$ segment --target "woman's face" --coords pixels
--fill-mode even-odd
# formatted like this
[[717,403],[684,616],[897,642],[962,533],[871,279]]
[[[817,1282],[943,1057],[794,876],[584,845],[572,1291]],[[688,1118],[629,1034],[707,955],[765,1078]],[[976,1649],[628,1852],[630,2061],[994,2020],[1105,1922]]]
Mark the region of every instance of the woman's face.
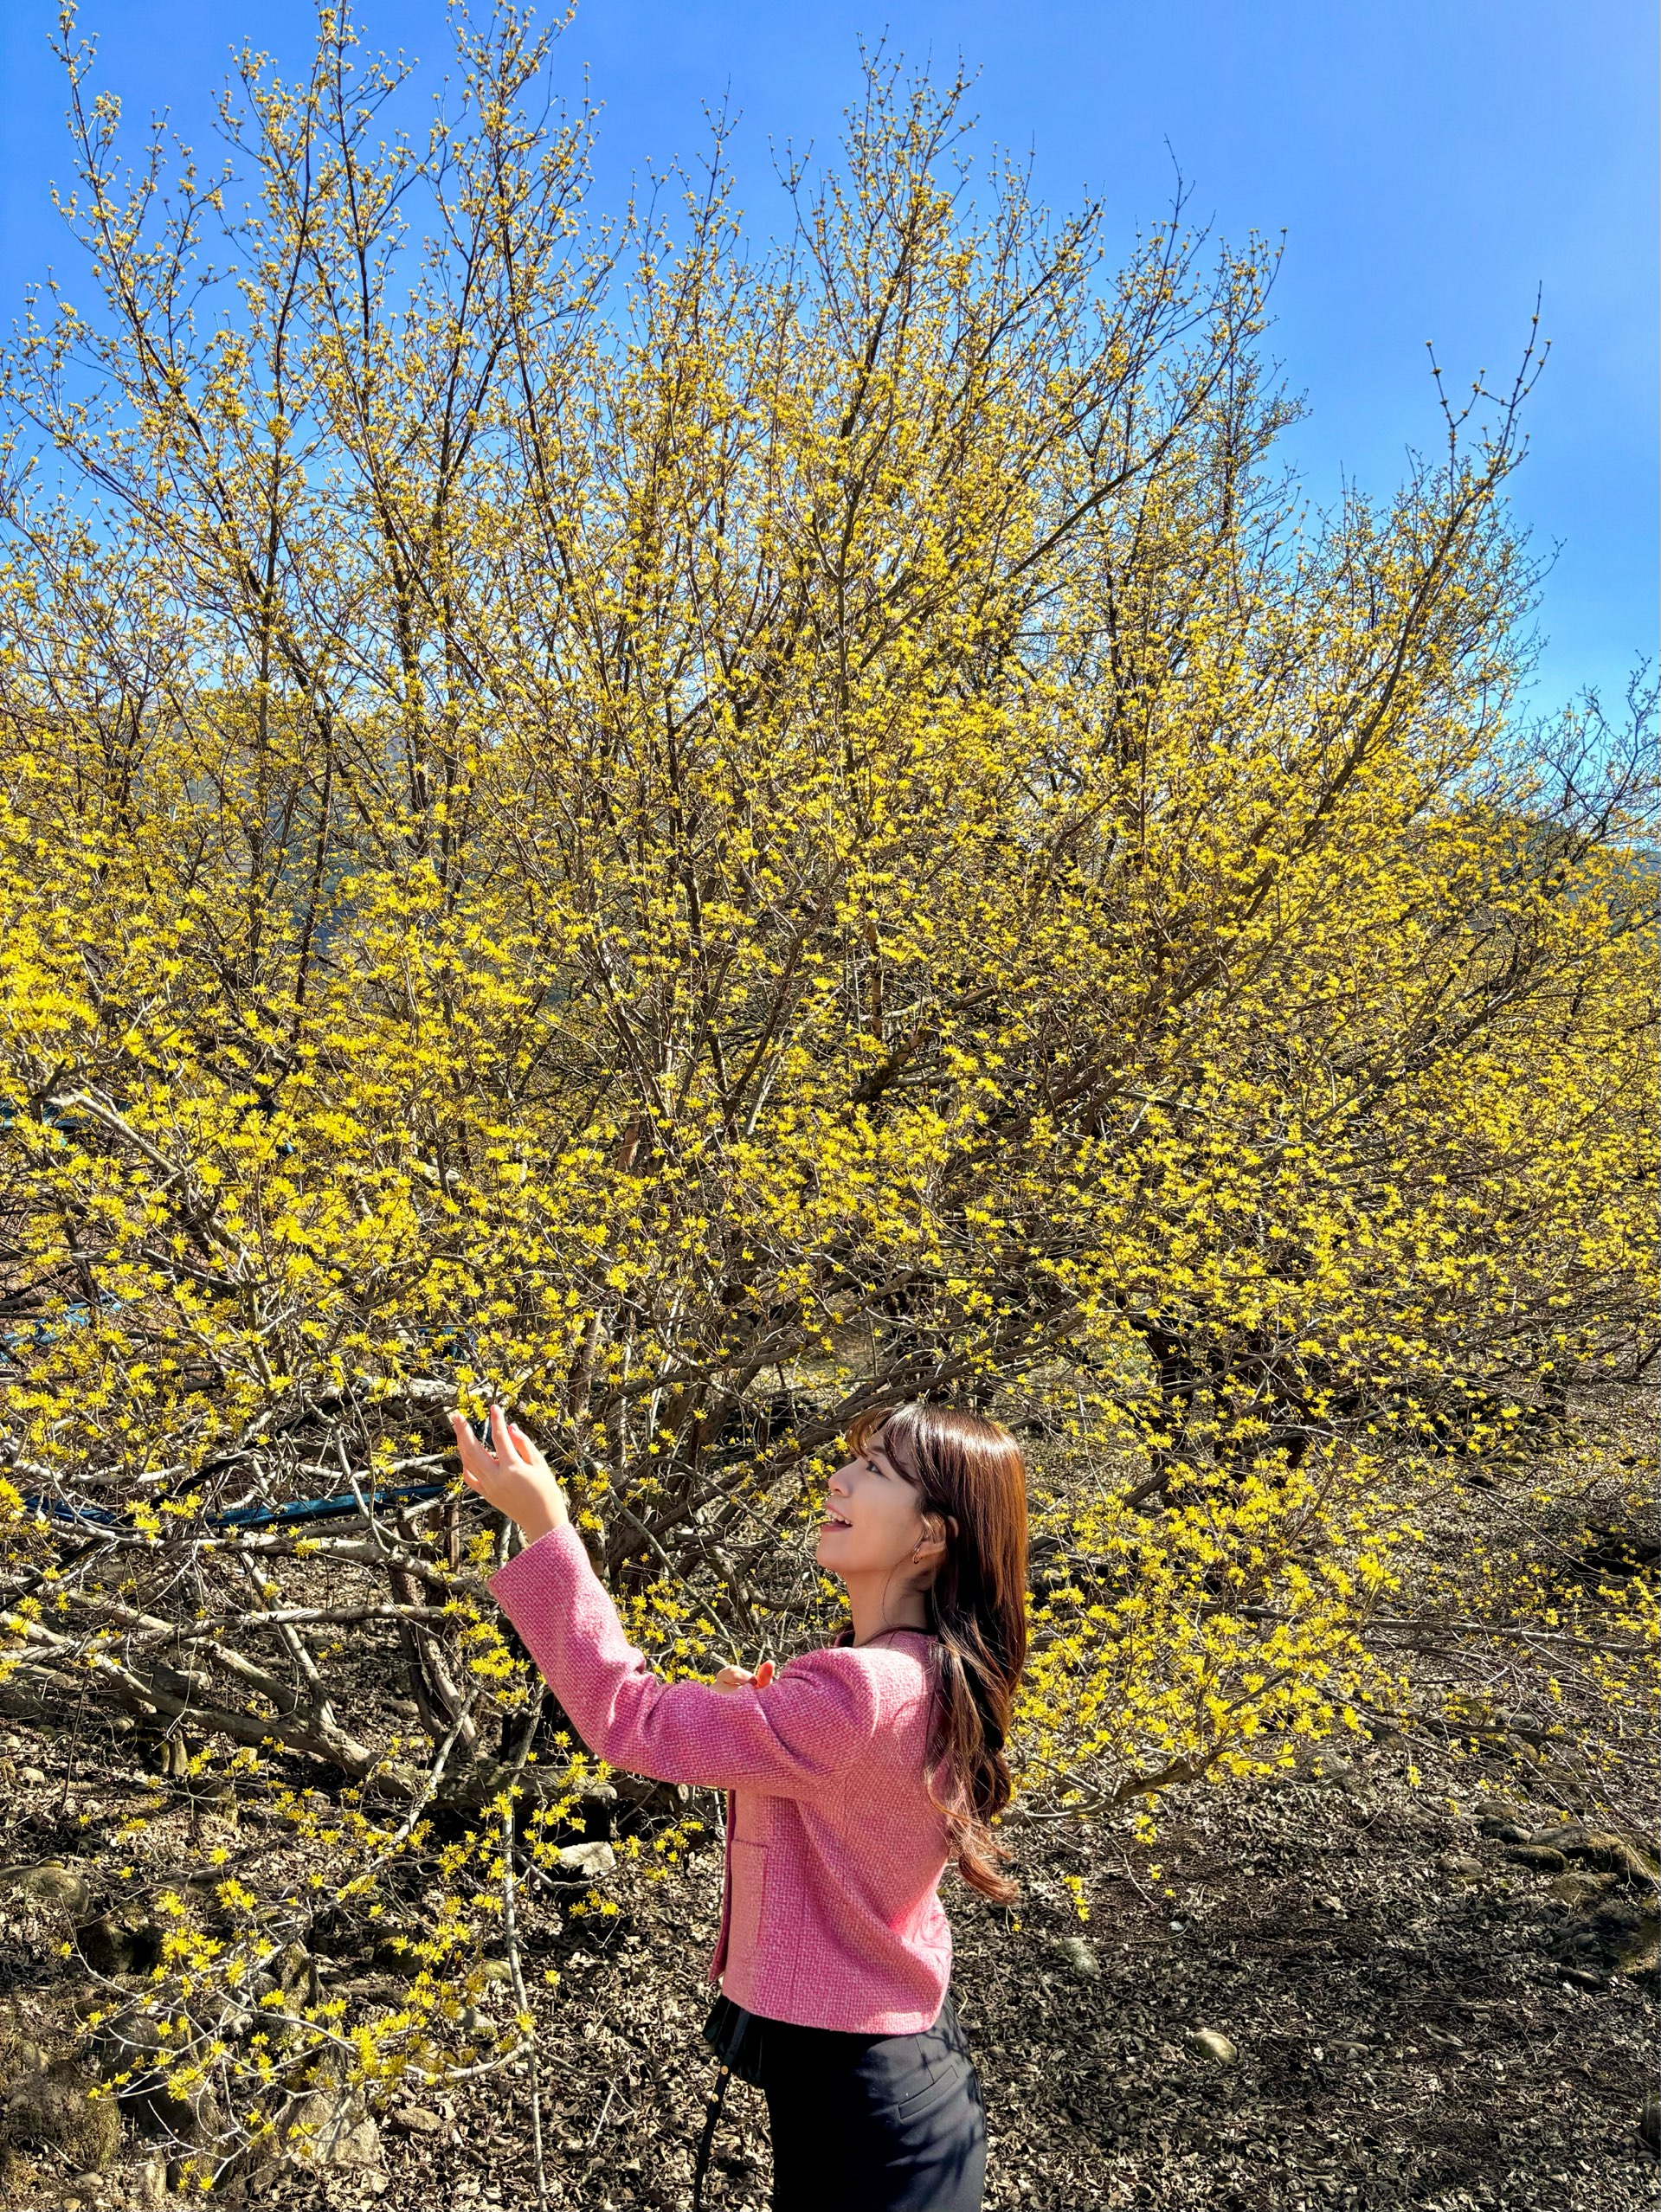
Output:
[[879,1429],[868,1441],[864,1452],[849,1460],[831,1476],[814,1556],[821,1567],[846,1580],[851,1576],[890,1575],[913,1564],[912,1555],[927,1534],[919,1493],[904,1462],[904,1448],[898,1444],[885,1444],[885,1431]]

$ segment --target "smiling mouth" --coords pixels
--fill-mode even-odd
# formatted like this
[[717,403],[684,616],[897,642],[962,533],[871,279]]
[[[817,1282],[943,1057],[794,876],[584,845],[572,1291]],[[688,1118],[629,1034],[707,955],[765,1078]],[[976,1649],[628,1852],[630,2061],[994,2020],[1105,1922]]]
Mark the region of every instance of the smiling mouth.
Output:
[[821,1525],[845,1527],[851,1526],[850,1522],[827,1506],[824,1511]]

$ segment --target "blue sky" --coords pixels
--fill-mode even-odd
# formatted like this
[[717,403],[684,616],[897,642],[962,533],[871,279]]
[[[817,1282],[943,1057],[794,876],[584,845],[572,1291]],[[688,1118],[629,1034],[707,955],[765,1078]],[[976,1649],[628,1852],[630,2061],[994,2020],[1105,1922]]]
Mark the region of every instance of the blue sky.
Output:
[[[1529,413],[1530,455],[1516,483],[1514,506],[1555,564],[1543,588],[1540,708],[1596,683],[1614,705],[1636,656],[1654,652],[1657,591],[1656,21],[1650,0],[583,0],[556,59],[556,84],[603,101],[597,198],[616,205],[634,175],[702,143],[704,107],[725,99],[742,118],[736,158],[750,224],[764,232],[781,220],[769,140],[828,145],[856,86],[860,35],[945,71],[962,55],[980,74],[973,99],[986,138],[1033,153],[1039,192],[1057,208],[1096,192],[1122,240],[1166,209],[1174,158],[1194,186],[1193,212],[1229,236],[1287,234],[1270,346],[1312,412],[1289,438],[1313,497],[1332,498],[1345,477],[1382,496],[1400,476],[1407,447],[1433,445],[1439,426],[1424,342],[1432,338],[1452,390],[1483,370],[1510,382],[1539,288],[1552,355]],[[80,29],[100,39],[100,82],[119,92],[135,124],[159,107],[206,154],[210,91],[243,36],[297,72],[309,48],[315,9],[305,0],[81,0]],[[0,0],[0,329],[10,325],[29,281],[75,264],[47,193],[67,172],[61,82],[47,47],[58,0]],[[442,0],[364,0],[369,42],[441,64],[449,55]]]

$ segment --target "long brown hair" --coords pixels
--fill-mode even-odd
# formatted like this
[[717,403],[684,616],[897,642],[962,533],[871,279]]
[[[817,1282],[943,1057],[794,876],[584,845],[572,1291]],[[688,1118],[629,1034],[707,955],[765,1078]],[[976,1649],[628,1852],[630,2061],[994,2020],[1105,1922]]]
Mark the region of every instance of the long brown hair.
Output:
[[864,1411],[849,1423],[846,1442],[855,1455],[877,1440],[899,1443],[907,1471],[921,1494],[921,1509],[945,1521],[946,1553],[927,1595],[929,1624],[939,1644],[939,1662],[929,1751],[930,1791],[946,1818],[954,1854],[965,1881],[995,1902],[1010,1904],[1020,1893],[998,1866],[1003,1855],[989,1824],[1009,1802],[1013,1788],[1005,1751],[1012,1701],[1027,1656],[1027,1507],[1024,1459],[1015,1438],[999,1423],[967,1410],[920,1400]]

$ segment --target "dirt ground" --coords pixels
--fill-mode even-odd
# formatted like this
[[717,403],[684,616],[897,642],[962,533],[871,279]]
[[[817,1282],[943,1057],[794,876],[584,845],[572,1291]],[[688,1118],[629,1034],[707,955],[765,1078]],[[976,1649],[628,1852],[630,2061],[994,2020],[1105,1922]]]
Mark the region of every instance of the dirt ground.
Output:
[[[1158,1841],[1125,1849],[1094,1823],[1040,1819],[1012,1826],[1026,1900],[1008,1916],[949,1890],[959,1952],[954,1988],[982,2074],[991,2137],[989,2207],[1158,2207],[1180,2212],[1304,2212],[1304,2207],[1424,2207],[1426,2212],[1637,2212],[1657,2201],[1657,2164],[1638,2125],[1653,2064],[1655,1885],[1547,1794],[1528,1797],[1514,1765],[1490,1768],[1488,1797],[1460,1806],[1409,1780],[1400,1742],[1319,1755],[1303,1779],[1196,1789],[1162,1808]],[[674,1886],[650,1882],[625,1858],[591,1894],[620,1908],[607,1919],[525,1895],[524,1942],[539,2019],[546,2199],[590,2212],[683,2208],[713,2066],[698,2034],[710,1994],[702,1978],[718,1907],[719,1853],[712,1841]],[[519,2072],[443,2094],[401,2094],[373,2115],[362,2164],[274,2176],[249,2192],[260,2202],[299,2208],[377,2203],[389,2212],[536,2204],[527,2078]],[[140,1778],[103,1775],[65,1790],[49,1737],[16,1727],[4,1738],[10,1770],[5,1857],[97,1870],[97,1838]],[[0,1898],[0,2016],[49,2041],[77,1972],[61,1914],[14,1894]],[[110,2168],[77,2177],[66,2154],[13,2171],[7,2206],[163,2204],[167,2169],[154,2144],[129,2125]],[[759,2096],[733,2086],[706,2196],[711,2212],[759,2212],[768,2198],[768,2158]],[[386,1996],[349,1958],[319,1959],[325,1988],[365,2006]],[[150,1850],[190,1856],[191,1830],[183,1804],[151,1823]],[[1080,1878],[1090,1918],[1082,1924],[1063,1876]],[[245,1849],[262,1818],[250,1804],[239,1830]]]

